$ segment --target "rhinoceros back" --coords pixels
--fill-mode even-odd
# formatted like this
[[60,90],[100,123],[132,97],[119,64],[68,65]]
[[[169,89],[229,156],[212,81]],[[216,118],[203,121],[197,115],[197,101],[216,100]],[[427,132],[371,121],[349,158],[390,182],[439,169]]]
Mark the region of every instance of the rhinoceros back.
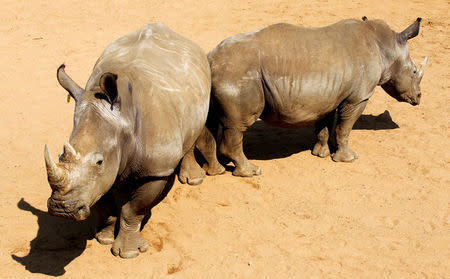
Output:
[[194,143],[205,123],[209,105],[210,83],[210,73],[209,64],[201,48],[191,41],[177,34],[161,23],[150,23],[140,29],[114,41],[106,48],[94,66],[93,72],[86,85],[86,89],[97,86],[101,75],[106,72],[111,72],[119,75],[124,74],[130,79],[133,90],[133,104],[138,107],[141,116],[140,120],[143,132],[139,135],[143,150],[146,154],[146,164],[150,164],[154,175],[161,175],[172,171],[180,159]]
[[198,87],[202,89],[202,94],[207,94],[208,90],[198,78],[192,78],[190,77],[198,75],[206,78],[208,73],[205,73],[205,66],[207,62],[201,49],[196,44],[172,31],[162,23],[149,23],[140,29],[116,40],[109,45],[104,51],[94,66],[93,73],[87,84],[87,88],[91,86],[97,80],[100,73],[113,69],[117,71],[122,71],[126,73],[138,73],[140,80],[144,80],[151,84],[154,89],[161,93],[165,91],[176,92],[180,92],[185,91],[186,86]]
[[[372,33],[364,22],[356,20],[345,20],[329,26],[318,28],[309,28],[286,24],[275,24],[259,30],[230,37],[217,46],[209,55],[211,66],[213,87],[220,89],[214,95],[233,95],[237,91],[247,92],[246,88],[257,88],[264,97],[264,111],[260,117],[273,125],[284,127],[299,127],[311,124],[336,108],[345,98],[354,93],[363,100],[369,98],[367,94],[377,83],[381,70],[379,57]],[[230,87],[237,90],[225,90]]]

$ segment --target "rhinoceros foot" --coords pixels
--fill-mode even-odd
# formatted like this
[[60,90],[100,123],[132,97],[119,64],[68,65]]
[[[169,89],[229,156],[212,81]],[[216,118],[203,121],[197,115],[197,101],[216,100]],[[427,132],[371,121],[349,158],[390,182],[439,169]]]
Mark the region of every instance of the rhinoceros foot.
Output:
[[233,170],[232,174],[235,176],[247,177],[251,177],[255,175],[261,175],[262,173],[261,169],[257,166],[247,161],[245,165],[239,165]]
[[323,145],[319,142],[317,142],[314,147],[312,153],[314,155],[323,158],[328,156],[329,154],[330,156],[330,152],[328,144]]
[[206,176],[205,170],[204,170],[197,164],[192,164],[188,166],[182,166],[179,173],[178,177],[180,182],[184,184],[194,185],[198,185],[201,184]]
[[197,185],[201,184],[206,176],[206,172],[200,167],[195,158],[194,151],[194,147],[192,147],[185,155],[182,159],[178,176],[179,181],[184,184],[187,183],[190,185]]
[[114,233],[116,217],[111,217],[115,219],[108,220],[106,227],[103,228],[103,229],[96,233],[95,237],[100,244],[107,245],[112,244],[114,241]]
[[338,149],[335,153],[331,155],[334,162],[352,162],[356,159],[358,158],[358,154],[354,151],[348,148],[344,149]]
[[133,258],[138,256],[140,252],[146,252],[149,246],[147,242],[142,237],[139,231],[134,232],[128,231],[125,233],[120,233],[114,241],[111,250],[114,256],[119,256],[122,258]]
[[221,164],[217,162],[216,164],[205,164],[203,167],[203,169],[205,169],[207,174],[211,176],[220,175],[225,173],[225,169]]

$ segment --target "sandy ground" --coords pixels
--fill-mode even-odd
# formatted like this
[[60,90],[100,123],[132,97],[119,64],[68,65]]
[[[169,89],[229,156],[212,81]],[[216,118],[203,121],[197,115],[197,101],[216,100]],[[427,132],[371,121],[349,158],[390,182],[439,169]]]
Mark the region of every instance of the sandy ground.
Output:
[[[83,1],[22,1],[2,0],[0,12],[0,136],[0,200],[0,278],[43,278],[51,276],[66,278],[450,278],[450,172],[448,166],[450,162],[450,77],[448,65],[450,61],[450,2],[433,0],[369,1],[271,1],[267,0],[235,1],[202,0],[196,1]],[[48,143],[55,157],[72,130],[73,102],[66,104],[66,93],[58,84],[55,77],[57,66],[64,62],[68,73],[80,84],[85,83],[97,58],[108,43],[148,22],[163,22],[174,30],[198,43],[205,51],[209,51],[224,38],[237,33],[254,30],[272,23],[283,22],[309,26],[324,26],[345,18],[359,18],[364,15],[386,20],[394,30],[400,31],[420,16],[424,19],[419,36],[409,42],[412,58],[419,62],[427,55],[431,58],[422,83],[422,104],[417,107],[397,102],[378,88],[351,134],[351,144],[361,157],[353,164],[337,163],[312,156],[310,150],[314,143],[313,129],[285,130],[271,128],[259,122],[246,134],[245,150],[251,160],[263,168],[264,175],[250,179],[233,177],[229,172],[222,176],[208,177],[201,186],[192,187],[176,183],[166,199],[153,210],[153,215],[142,233],[151,245],[150,251],[130,261],[114,257],[109,250],[92,239],[87,225],[49,216],[46,212],[46,201],[51,192],[47,182],[42,147]]]

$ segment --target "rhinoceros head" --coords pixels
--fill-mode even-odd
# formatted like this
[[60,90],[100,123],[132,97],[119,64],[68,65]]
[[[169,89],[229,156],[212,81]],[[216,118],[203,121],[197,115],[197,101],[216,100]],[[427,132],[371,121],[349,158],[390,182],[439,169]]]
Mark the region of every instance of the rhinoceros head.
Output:
[[81,88],[66,74],[63,65],[58,69],[57,75],[59,83],[64,87],[75,100],[74,127],[69,142],[65,143],[58,164],[54,162],[46,144],[44,153],[48,179],[53,192],[48,201],[48,209],[50,214],[57,215],[78,220],[83,220],[89,216],[91,206],[104,194],[111,188],[118,174],[122,153],[123,141],[127,139],[129,126],[121,114],[120,102],[117,84],[117,76],[110,73],[103,74],[99,81],[99,85],[91,90],[86,91]]
[[417,36],[419,32],[421,18],[418,18],[417,20],[403,31],[396,34],[396,38],[395,47],[397,51],[396,59],[389,70],[390,72],[390,79],[385,83],[380,86],[391,96],[401,102],[407,102],[414,106],[419,104],[421,96],[420,83],[424,73],[424,69],[429,57],[425,57],[424,61],[418,66],[411,60],[408,48],[407,40],[408,40]]

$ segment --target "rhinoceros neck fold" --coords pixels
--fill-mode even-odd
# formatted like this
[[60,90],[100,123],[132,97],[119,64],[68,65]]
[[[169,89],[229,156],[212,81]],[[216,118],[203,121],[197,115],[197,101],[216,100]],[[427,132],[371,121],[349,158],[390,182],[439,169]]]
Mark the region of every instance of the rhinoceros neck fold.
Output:
[[382,69],[381,75],[379,80],[378,85],[382,85],[391,79],[391,69],[393,65],[398,58],[399,54],[399,50],[396,44],[396,33],[383,21],[376,20],[374,21],[368,21],[371,26],[370,30],[373,34],[374,38],[374,42],[377,48],[378,53]]

